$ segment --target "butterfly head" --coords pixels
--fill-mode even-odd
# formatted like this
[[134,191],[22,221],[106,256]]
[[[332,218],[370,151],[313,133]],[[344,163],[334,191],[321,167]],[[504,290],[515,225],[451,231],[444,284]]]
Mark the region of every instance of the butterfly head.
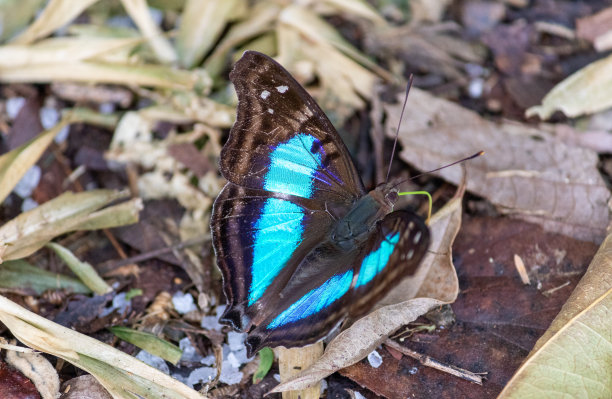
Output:
[[399,197],[397,186],[397,184],[387,182],[378,185],[375,190],[371,193],[384,207],[389,209],[389,212],[393,210],[393,208]]

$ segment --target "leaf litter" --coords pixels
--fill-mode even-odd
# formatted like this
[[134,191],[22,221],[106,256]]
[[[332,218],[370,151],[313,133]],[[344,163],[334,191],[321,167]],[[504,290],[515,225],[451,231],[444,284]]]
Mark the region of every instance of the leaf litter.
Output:
[[[208,210],[222,184],[215,167],[226,129],[233,123],[235,100],[225,78],[228,66],[247,48],[274,54],[315,96],[342,133],[361,146],[360,154],[368,154],[368,138],[352,127],[369,123],[359,111],[372,101],[377,78],[397,82],[410,71],[417,74],[416,84],[433,95],[413,89],[400,140],[402,159],[419,170],[433,169],[484,148],[488,155],[469,163],[464,213],[455,199],[455,221],[447,225],[447,239],[416,279],[408,280],[368,317],[355,322],[328,345],[326,354],[299,378],[284,384],[305,385],[324,376],[322,395],[404,397],[408,395],[491,397],[500,392],[563,304],[605,234],[608,222],[610,125],[602,122],[609,103],[605,57],[585,51],[582,36],[600,52],[610,43],[604,22],[609,12],[604,3],[579,4],[563,1],[553,7],[540,2],[513,1],[497,4],[471,2],[454,6],[445,1],[412,1],[410,11],[395,3],[327,1],[306,6],[273,1],[173,4],[127,0],[108,7],[105,2],[87,1],[75,8],[65,0],[30,2],[17,13],[1,4],[0,11],[14,16],[2,34],[0,70],[4,106],[28,98],[22,118],[0,116],[0,155],[8,164],[0,178],[6,199],[0,208],[5,232],[28,217],[33,224],[50,216],[53,223],[21,240],[1,242],[0,253],[4,259],[27,256],[27,260],[7,261],[6,271],[16,285],[2,288],[20,303],[106,342],[102,329],[113,324],[136,328],[176,343],[193,354],[174,367],[141,351],[138,356],[168,370],[174,378],[213,396],[261,397],[277,383],[275,366],[257,386],[251,383],[257,360],[245,359],[239,337],[225,332],[216,321],[224,306],[208,236]],[[606,305],[605,280],[589,279],[588,290],[580,288],[545,335],[507,390],[523,389],[520,384],[544,370],[543,356],[557,361],[563,354],[549,352],[554,343],[582,336],[575,326],[595,320]],[[76,263],[92,265],[116,292],[89,298],[79,281],[55,272],[66,272],[43,246],[58,235]],[[380,342],[400,327],[395,337],[404,345],[454,366],[489,374],[481,389],[423,366]],[[133,199],[119,204],[112,200],[83,215],[73,215],[60,198],[72,200],[64,187],[88,187],[115,190],[130,187]],[[107,371],[122,381],[124,371],[103,365],[105,355],[116,352],[99,346],[98,361],[62,352],[62,340],[49,339],[51,346],[38,347],[91,371],[114,395],[124,395],[107,381]],[[48,132],[68,129],[48,125],[40,137],[37,113],[50,102],[60,110],[73,108],[68,141],[52,141]],[[166,296],[196,298],[197,307],[184,314],[147,305]],[[33,317],[8,304],[0,316],[15,336],[36,347],[27,328],[7,313]],[[31,167],[42,172],[24,200],[10,192]],[[399,111],[382,89],[386,134],[394,133]],[[441,204],[452,190],[439,179],[420,178]],[[453,302],[449,317],[437,310],[407,329],[400,328],[437,304]],[[136,225],[103,235],[91,231],[70,233],[135,222],[143,198],[145,209]],[[379,170],[388,143],[372,135]],[[550,125],[527,123],[523,112],[533,105],[529,114],[552,118]],[[33,287],[23,283],[40,266],[51,269]],[[459,168],[447,168],[437,175],[458,186]],[[514,256],[522,260],[531,285],[523,285],[515,267]],[[25,144],[19,163],[4,142]],[[383,361],[377,369],[362,359],[375,351]],[[172,386],[186,398],[195,392],[167,384],[149,398]],[[51,296],[54,280],[68,291]],[[67,210],[66,221],[44,210]],[[565,120],[553,111],[562,110],[568,118],[583,115],[578,120]],[[50,322],[46,333],[64,333]],[[17,215],[24,206],[34,207],[30,214]],[[121,26],[100,24],[106,20],[123,21]],[[71,335],[77,346],[88,337]],[[119,343],[120,349],[134,354],[134,349]],[[18,164],[19,174],[5,172]],[[117,304],[105,308],[113,294]],[[53,84],[50,94],[47,88],[33,83]]]

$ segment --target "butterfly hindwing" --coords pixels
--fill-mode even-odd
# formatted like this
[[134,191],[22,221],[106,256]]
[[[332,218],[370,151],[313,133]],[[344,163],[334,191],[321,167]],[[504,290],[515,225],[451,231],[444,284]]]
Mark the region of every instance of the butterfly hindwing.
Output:
[[328,331],[348,316],[354,319],[360,317],[385,295],[389,288],[403,278],[414,274],[419,263],[427,250],[429,242],[429,230],[421,218],[413,212],[397,211],[388,215],[377,225],[364,245],[356,248],[348,253],[330,242],[324,243],[315,249],[301,264],[281,294],[284,300],[279,308],[250,333],[247,342],[252,354],[263,346],[289,345],[294,342],[305,344],[316,342],[325,336]]
[[[230,74],[230,78],[236,89],[239,99],[236,122],[222,151],[220,165],[222,173],[229,181],[240,186],[342,203],[347,203],[364,194],[363,186],[344,143],[328,119],[313,99],[284,68],[263,54],[249,51],[238,61]],[[308,185],[308,190],[301,187],[304,183]]]

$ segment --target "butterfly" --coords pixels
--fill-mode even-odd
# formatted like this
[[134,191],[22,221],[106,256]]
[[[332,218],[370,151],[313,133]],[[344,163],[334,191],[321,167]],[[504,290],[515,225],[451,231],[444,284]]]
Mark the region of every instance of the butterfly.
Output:
[[211,219],[211,228],[217,261],[222,274],[227,306],[219,321],[241,331],[248,332],[246,343],[249,357],[265,346],[301,346],[319,341],[348,317],[354,320],[367,313],[378,300],[404,277],[414,274],[428,247],[429,231],[422,218],[410,211],[392,209],[399,196],[394,184],[384,183],[367,193],[345,145],[329,120],[306,90],[278,63],[266,55],[247,50],[229,74],[238,96],[237,119],[221,152],[220,171],[228,181],[214,202]]

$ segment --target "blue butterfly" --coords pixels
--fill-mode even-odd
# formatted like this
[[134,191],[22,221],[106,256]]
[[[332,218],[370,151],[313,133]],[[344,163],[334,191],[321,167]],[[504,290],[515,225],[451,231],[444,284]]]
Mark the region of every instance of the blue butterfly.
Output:
[[399,195],[393,184],[385,183],[367,192],[341,138],[316,102],[284,68],[268,56],[248,50],[236,64],[230,76],[238,95],[237,119],[221,152],[220,171],[228,181],[214,203],[211,222],[214,249],[223,278],[223,286],[228,305],[220,320],[238,330],[248,332],[247,344],[249,356],[265,346],[301,346],[318,341],[347,318],[355,319],[365,314],[392,287],[404,277],[414,274],[429,245],[429,229],[416,213],[392,209]]

